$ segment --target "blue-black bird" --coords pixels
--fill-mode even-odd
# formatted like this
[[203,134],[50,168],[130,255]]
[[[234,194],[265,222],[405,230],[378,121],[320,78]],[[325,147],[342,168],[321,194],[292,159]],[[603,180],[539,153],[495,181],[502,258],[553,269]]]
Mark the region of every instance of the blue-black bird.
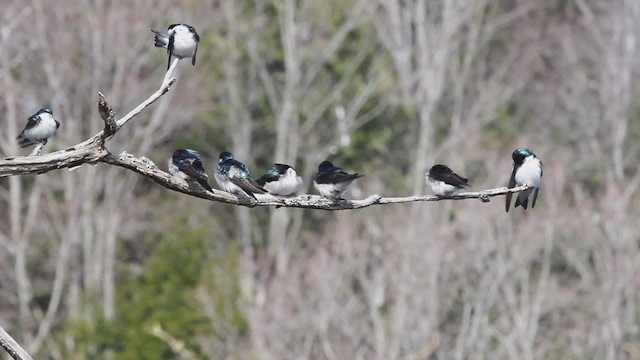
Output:
[[46,144],[48,139],[55,135],[61,123],[53,117],[52,109],[46,108],[42,108],[35,114],[28,118],[27,124],[22,132],[18,135],[17,139],[19,146],[23,148],[39,143]]
[[430,169],[426,174],[426,181],[436,195],[443,197],[448,197],[454,194],[461,189],[467,186],[469,186],[468,179],[460,176],[447,166],[440,164],[436,164],[430,168]]
[[257,201],[254,193],[266,193],[267,191],[259,185],[252,179],[247,165],[235,159],[232,153],[224,151],[220,154],[219,161],[216,169],[215,176],[216,181],[222,190],[239,196],[250,197]]
[[201,185],[205,189],[211,192],[214,192],[208,182],[208,176],[206,173],[201,160],[197,151],[190,149],[179,149],[174,152],[172,157],[168,162],[168,169],[171,174],[187,182],[194,181]]
[[[535,187],[519,193],[515,202],[515,207],[522,206],[526,211],[528,204],[528,200],[529,196],[533,191],[532,208],[534,208],[536,203],[543,173],[543,165],[541,161],[531,150],[525,148],[521,148],[515,150],[512,154],[513,164],[513,168],[508,187],[509,188],[526,185]],[[506,212],[510,211],[509,210],[512,196],[512,192],[506,195]]]
[[268,170],[266,174],[257,179],[256,178],[256,183],[261,186],[271,194],[283,196],[290,196],[300,191],[303,186],[303,182],[302,177],[298,176],[294,168],[286,164],[275,163],[272,168]]
[[331,162],[325,160],[318,166],[318,171],[314,177],[314,186],[316,189],[323,197],[335,200],[341,199],[343,194],[345,193],[352,182],[356,179],[363,176],[357,173],[350,174],[344,171],[339,167],[334,166]]

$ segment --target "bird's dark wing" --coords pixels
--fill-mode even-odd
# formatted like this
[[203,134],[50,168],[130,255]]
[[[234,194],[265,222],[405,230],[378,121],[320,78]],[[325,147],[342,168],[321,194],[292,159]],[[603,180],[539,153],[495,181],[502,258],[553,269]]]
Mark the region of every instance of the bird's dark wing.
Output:
[[[512,188],[515,187],[515,175],[517,168],[515,165],[514,166],[509,182],[508,188]],[[511,200],[513,193],[507,193],[506,196],[506,212],[508,212],[510,207]]]
[[455,176],[457,180],[457,184],[454,184],[454,186],[459,187],[465,187],[470,186],[469,181],[467,178],[462,177],[457,174],[454,173]]
[[469,186],[468,179],[462,177],[452,171],[447,173],[431,173],[429,174],[431,178],[437,181],[441,181],[453,186],[460,188],[467,186]]
[[23,148],[36,144],[37,142],[26,138],[23,133],[27,130],[32,128],[37,125],[37,124],[40,119],[39,115],[34,115],[29,118],[25,127],[21,132],[16,139],[18,140],[18,145],[22,148]]
[[346,173],[340,169],[335,171],[318,174],[314,180],[319,184],[335,183],[339,183],[349,181],[363,176],[365,175],[360,175],[356,173],[352,174]]
[[233,178],[229,180],[242,189],[248,195],[257,200],[254,193],[266,193],[267,191],[251,179],[239,179]]
[[534,189],[533,194],[532,204],[532,208],[536,207],[535,206],[538,195],[539,188],[535,188],[537,189]]
[[[39,142],[35,141],[34,141],[27,138],[23,136],[22,132],[17,138],[18,144],[21,148],[25,148],[35,144]],[[46,144],[47,140],[46,139],[39,141],[42,142],[44,144]]]
[[260,186],[264,186],[267,182],[271,182],[273,180],[269,180],[269,177],[268,179],[267,174],[263,175],[257,179],[256,178],[256,183]]
[[280,178],[280,174],[276,169],[272,168],[265,174],[260,177],[260,178],[256,179],[256,183],[260,186],[264,186],[265,184],[269,182],[276,181]]
[[247,179],[247,180],[253,189],[252,191],[256,193],[267,193],[268,191],[261,186],[255,181],[251,178]]
[[36,114],[37,115],[30,116],[28,120],[24,130],[22,131],[29,129],[34,128],[32,127],[36,126],[40,119],[40,116]]
[[204,188],[209,191],[213,192],[213,190],[208,183],[208,176],[203,168],[202,164],[198,159],[186,159],[176,164],[178,166],[179,170],[186,174],[190,177],[198,182]]
[[175,35],[174,37],[173,33],[170,37],[169,35],[169,42],[167,46],[168,60],[167,66],[167,70],[170,68],[172,51],[174,44]]
[[192,65],[195,66],[196,60],[197,49],[197,45],[196,48],[194,52],[194,55],[192,57]]
[[34,144],[35,143],[23,137],[22,138],[22,134],[17,137],[18,145],[22,148],[24,148],[30,146]]
[[278,163],[274,163],[273,168],[273,170],[277,171],[278,173],[283,174],[291,167],[290,165]]
[[245,164],[238,162],[238,164],[232,165],[227,173],[227,176],[231,182],[241,188],[248,195],[257,200],[254,193],[266,193],[267,191],[250,178],[248,174],[248,170]]

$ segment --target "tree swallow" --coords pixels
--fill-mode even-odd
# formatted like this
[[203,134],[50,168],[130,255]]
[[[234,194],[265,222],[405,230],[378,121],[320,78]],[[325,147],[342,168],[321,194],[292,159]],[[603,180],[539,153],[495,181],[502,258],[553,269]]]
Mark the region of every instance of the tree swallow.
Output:
[[247,165],[235,159],[232,153],[224,151],[220,155],[214,178],[222,190],[234,194],[246,197],[250,197],[257,201],[254,193],[266,193],[267,191],[255,182],[251,177]]
[[196,31],[192,26],[185,24],[173,24],[168,27],[168,33],[165,35],[155,30],[151,30],[155,35],[155,46],[157,47],[166,48],[168,53],[168,62],[167,69],[169,69],[171,61],[171,55],[181,59],[190,57],[192,60],[192,65],[195,65],[196,59],[196,55],[200,38]]
[[426,174],[426,181],[436,195],[442,197],[449,197],[455,194],[459,190],[467,186],[469,186],[468,179],[461,177],[448,167],[440,164],[435,164]]
[[208,176],[205,171],[201,160],[197,151],[190,149],[179,149],[174,152],[172,157],[168,162],[168,170],[172,175],[188,182],[195,181],[208,191],[213,192],[213,190],[208,182]]
[[52,110],[48,108],[43,108],[35,114],[28,118],[26,126],[17,138],[19,146],[23,148],[39,143],[46,144],[49,138],[55,135],[61,123],[53,117]]
[[356,179],[363,176],[356,173],[352,174],[348,174],[338,167],[335,167],[330,161],[323,161],[319,166],[316,174],[314,178],[314,186],[316,189],[323,197],[335,200],[341,199],[343,194],[346,192],[350,184]]
[[[532,191],[533,193],[532,208],[535,207],[536,202],[543,172],[543,165],[539,158],[530,150],[526,149],[517,149],[512,153],[513,165],[513,169],[509,183],[509,188],[526,185],[535,187],[519,193],[516,199],[515,207],[522,206],[526,211],[528,204],[528,198]],[[508,213],[511,201],[512,193],[506,194],[506,211]]]
[[302,177],[298,176],[294,168],[288,165],[284,164],[275,163],[271,169],[267,171],[267,173],[256,180],[256,183],[261,186],[271,194],[283,196],[289,196],[294,194],[301,190],[303,186],[303,182]]

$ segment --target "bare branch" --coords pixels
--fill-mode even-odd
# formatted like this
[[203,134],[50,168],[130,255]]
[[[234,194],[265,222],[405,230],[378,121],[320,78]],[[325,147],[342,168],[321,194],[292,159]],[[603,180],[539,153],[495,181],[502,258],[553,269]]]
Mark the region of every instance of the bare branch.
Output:
[[184,343],[184,342],[177,339],[170,334],[163,330],[159,323],[156,323],[150,328],[149,333],[154,336],[165,342],[180,359],[194,359],[195,357],[187,348]]
[[12,175],[21,175],[33,173],[41,173],[61,168],[77,166],[87,163],[102,162],[122,167],[138,173],[169,189],[208,200],[251,207],[256,206],[278,206],[327,210],[337,210],[358,209],[374,205],[378,205],[424,201],[479,199],[484,202],[488,202],[491,197],[528,190],[527,186],[517,187],[510,189],[504,187],[474,192],[467,192],[459,193],[449,198],[444,198],[431,195],[417,195],[405,197],[384,197],[380,195],[373,195],[361,200],[344,200],[334,201],[315,195],[306,194],[291,198],[281,198],[266,194],[256,194],[258,201],[253,203],[248,199],[241,199],[224,191],[216,190],[212,193],[198,188],[190,188],[187,183],[158,168],[153,162],[144,157],[138,158],[125,152],[114,156],[100,145],[102,131],[94,137],[74,147],[42,156],[9,158],[0,161],[0,177]]
[[98,94],[98,110],[101,117],[105,124],[103,136],[105,139],[110,137],[117,132],[118,127],[115,121],[115,113],[113,109],[104,96],[100,91]]
[[213,193],[204,190],[198,187],[189,187],[187,183],[160,169],[147,158],[138,158],[125,152],[118,155],[105,156],[100,161],[132,170],[169,189],[193,196],[208,200],[252,207],[257,206],[268,206],[302,208],[325,210],[341,210],[358,209],[375,205],[379,205],[426,201],[478,199],[484,202],[489,202],[491,197],[524,191],[530,188],[526,186],[515,187],[510,189],[503,187],[474,192],[462,192],[447,198],[430,195],[417,195],[405,197],[386,197],[376,194],[361,200],[348,200],[344,199],[335,201],[316,195],[306,194],[288,198],[278,197],[268,194],[255,194],[258,200],[253,202],[246,199],[241,199],[231,194],[215,189]]
[[361,200],[347,200],[343,199],[335,201],[315,195],[305,194],[289,198],[282,198],[267,194],[257,194],[258,201],[240,198],[220,190],[209,192],[199,188],[190,188],[187,183],[158,168],[152,161],[145,157],[138,158],[125,152],[113,156],[104,146],[105,141],[115,134],[121,127],[167,92],[176,79],[171,76],[178,62],[177,58],[168,69],[160,88],[146,100],[119,120],[114,120],[114,111],[102,93],[98,93],[98,111],[105,124],[105,128],[90,138],[79,144],[50,154],[7,158],[0,160],[0,177],[38,173],[44,173],[55,169],[72,168],[88,163],[93,164],[102,162],[131,170],[171,190],[212,201],[251,207],[258,206],[267,206],[305,208],[324,210],[337,210],[358,209],[374,205],[378,205],[425,201],[479,199],[484,202],[488,202],[490,197],[527,190],[526,186],[509,189],[503,187],[476,192],[460,193],[448,198],[435,196],[417,195],[405,197],[385,197],[375,194]]
[[[43,173],[57,169],[77,167],[86,163],[95,163],[110,154],[104,147],[104,142],[109,135],[102,130],[83,142],[65,149],[52,153],[40,156],[16,157],[9,157],[4,159],[0,159],[0,177],[15,175],[25,175],[35,173]],[[115,121],[115,127],[106,120],[105,121],[108,131],[114,130],[114,134],[118,130],[130,120],[169,91],[175,80],[171,75],[180,59],[176,59],[168,70],[160,88],[146,100],[120,119]],[[105,110],[111,107],[99,93],[99,103],[104,101]]]
[[33,358],[0,326],[0,346],[13,358],[17,360],[30,360]]

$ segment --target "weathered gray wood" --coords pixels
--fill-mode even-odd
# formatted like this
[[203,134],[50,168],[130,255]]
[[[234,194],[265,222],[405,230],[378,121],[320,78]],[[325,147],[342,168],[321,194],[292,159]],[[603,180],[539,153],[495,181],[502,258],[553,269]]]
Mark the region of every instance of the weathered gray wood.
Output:
[[422,201],[461,200],[470,199],[478,199],[486,203],[493,197],[528,190],[528,186],[515,187],[510,189],[503,187],[474,192],[462,192],[448,198],[439,197],[434,195],[417,195],[405,197],[386,197],[376,194],[360,200],[345,200],[333,201],[317,195],[304,194],[293,197],[279,197],[268,194],[255,194],[258,200],[257,202],[241,201],[235,196],[226,192],[214,189],[214,193],[208,192],[198,187],[191,187],[185,182],[160,169],[147,158],[139,158],[127,153],[122,153],[118,155],[111,155],[104,157],[100,161],[125,168],[138,173],[169,189],[208,200],[252,207],[257,206],[270,206],[302,208],[325,210],[339,210],[358,209],[375,205],[395,204]]
[[0,326],[0,345],[13,359],[20,360],[30,360],[33,358]]
[[[529,188],[525,186],[508,189],[503,187],[476,192],[465,192],[446,198],[430,195],[416,195],[405,197],[386,197],[376,194],[360,200],[344,200],[334,201],[317,195],[305,194],[288,198],[275,197],[269,194],[256,194],[258,201],[247,199],[240,199],[234,195],[218,190],[212,193],[197,187],[192,187],[159,168],[146,157],[136,157],[125,152],[117,155],[111,154],[105,147],[105,143],[129,121],[162,96],[168,92],[175,80],[171,75],[179,59],[175,59],[165,75],[162,86],[146,100],[120,119],[115,120],[112,108],[102,93],[98,94],[98,111],[105,124],[104,129],[85,141],[65,149],[40,156],[35,149],[30,156],[11,157],[0,160],[0,177],[45,173],[57,169],[72,168],[85,164],[105,163],[125,168],[148,178],[168,189],[212,201],[251,207],[260,206],[269,206],[331,210],[359,209],[375,205],[381,205],[425,201],[479,199],[484,202],[488,202],[490,197],[523,191]],[[39,145],[38,150],[43,147]]]

